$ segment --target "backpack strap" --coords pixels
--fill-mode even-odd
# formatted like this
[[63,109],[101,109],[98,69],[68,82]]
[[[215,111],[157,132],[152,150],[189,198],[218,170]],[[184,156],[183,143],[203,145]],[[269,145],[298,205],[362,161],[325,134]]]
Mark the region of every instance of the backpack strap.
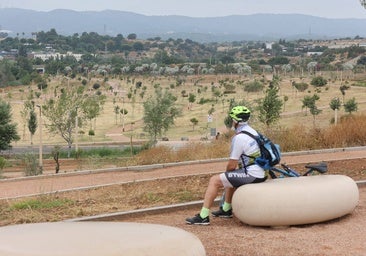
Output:
[[[243,153],[241,157],[242,161],[242,162],[244,166],[245,171],[247,172],[246,166],[247,167],[255,164],[255,162],[251,163],[247,165],[245,165],[245,162],[242,156],[244,156],[254,159],[256,159],[256,157],[248,155],[244,153]],[[256,137],[256,136],[251,133],[247,131],[241,131],[240,133],[246,134],[247,135],[254,139],[258,144]]]
[[247,131],[242,131],[239,133],[243,133],[253,138],[253,139],[257,141],[257,140],[256,136],[251,133]]
[[[254,139],[258,144],[257,137],[251,133],[247,131],[241,131],[240,133],[246,134],[247,135]],[[243,154],[244,156],[249,157],[253,159],[257,158],[256,157],[244,154]]]

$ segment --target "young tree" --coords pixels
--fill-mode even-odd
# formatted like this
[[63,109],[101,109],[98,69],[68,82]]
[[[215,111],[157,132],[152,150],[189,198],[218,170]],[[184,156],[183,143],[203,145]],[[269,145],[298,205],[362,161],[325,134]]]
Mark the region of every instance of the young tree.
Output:
[[313,122],[315,126],[315,116],[320,114],[323,111],[319,109],[318,109],[316,105],[316,101],[320,99],[320,97],[316,94],[312,95],[314,96],[305,96],[303,100],[303,108],[309,108],[310,112],[313,117]]
[[337,124],[338,113],[338,109],[339,110],[341,106],[341,102],[339,98],[333,98],[330,103],[330,108],[335,112],[334,115],[335,113],[334,120],[334,124]]
[[17,132],[17,128],[16,124],[12,122],[11,106],[7,103],[0,99],[0,150],[6,150],[10,148],[11,148],[11,142],[14,141],[18,141],[20,138]]
[[346,113],[352,114],[352,112],[354,112],[358,110],[358,105],[354,97],[353,98],[344,103],[344,108]]
[[33,108],[30,112],[29,115],[28,125],[28,129],[30,133],[30,137],[31,145],[33,145],[33,137],[37,129],[37,116]]
[[[103,104],[103,97],[96,97],[84,94],[84,86],[76,87],[66,89],[64,88],[59,91],[55,90],[55,97],[47,101],[42,107],[42,112],[48,121],[45,125],[51,133],[59,135],[67,142],[69,151],[68,152],[68,157],[70,157],[71,146],[74,140],[76,126],[81,127],[83,126],[86,119],[95,118],[100,112],[99,106],[98,108],[91,107]],[[88,104],[95,101],[99,102],[96,104]]]
[[69,151],[68,152],[68,157],[70,157],[71,146],[73,142],[74,138],[74,131],[76,127],[77,108],[82,105],[83,98],[82,92],[74,89],[61,89],[58,96],[48,100],[42,107],[42,114],[47,118],[48,122],[45,126],[46,126],[50,133],[57,134],[59,135],[67,142]]
[[120,108],[117,104],[116,106],[114,106],[115,121],[115,124],[117,124],[118,118],[118,116],[120,112]]
[[339,91],[340,89],[342,96],[343,100],[343,104],[345,102],[345,98],[346,92],[350,87],[346,85],[342,85],[341,87],[340,85]]
[[[101,113],[105,100],[106,97],[103,95],[94,94],[96,95],[91,95],[85,98],[81,107],[82,115],[83,116],[89,121],[90,125],[90,129],[93,129],[92,124],[92,122],[93,118],[95,122],[97,116]],[[94,131],[96,128],[94,124],[94,126]]]
[[315,101],[313,101],[313,102],[310,106],[310,113],[312,114],[313,118],[313,124],[315,127],[315,117],[321,113],[323,111],[319,109],[318,109],[315,103]]
[[155,142],[157,139],[157,137],[162,135],[163,131],[167,131],[174,123],[174,119],[181,114],[181,110],[175,105],[176,99],[168,90],[163,91],[159,86],[155,90],[155,95],[150,97],[147,101],[143,103],[144,111],[143,119],[145,125],[144,130],[148,132],[151,138]]
[[34,102],[30,100],[26,100],[24,103],[23,108],[20,112],[20,115],[22,119],[23,129],[23,135],[22,133],[23,139],[25,139],[26,128],[27,124],[29,121],[29,116],[30,112],[34,107]]
[[266,90],[266,94],[264,98],[259,101],[258,110],[259,108],[259,117],[258,115],[259,120],[263,123],[268,127],[272,124],[278,121],[280,117],[281,110],[283,103],[281,99],[279,99],[278,91],[278,87],[271,87]]
[[56,145],[51,152],[51,154],[53,157],[53,158],[55,161],[56,166],[55,167],[55,172],[56,174],[59,173],[60,167],[59,157],[61,149],[62,148],[58,145]]
[[316,94],[312,95],[314,96],[310,96],[308,95],[303,98],[302,103],[303,103],[302,108],[305,108],[305,115],[307,115],[307,109],[311,109],[315,104],[315,101],[318,100],[319,100],[319,96]]
[[196,99],[196,97],[193,93],[189,93],[188,99],[189,103],[189,110],[192,110],[192,106]]
[[191,118],[190,121],[192,124],[193,130],[195,130],[195,127],[198,123],[198,119],[196,118]]

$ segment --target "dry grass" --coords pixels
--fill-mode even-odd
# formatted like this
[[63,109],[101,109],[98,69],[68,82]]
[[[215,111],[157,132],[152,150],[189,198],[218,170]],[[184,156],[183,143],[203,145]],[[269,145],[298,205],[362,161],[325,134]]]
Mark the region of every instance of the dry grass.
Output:
[[85,216],[89,216],[106,213],[111,213],[121,211],[126,211],[155,206],[160,206],[192,201],[200,200],[210,175],[202,175],[198,176],[179,177],[171,179],[152,180],[141,182],[133,182],[126,184],[116,185],[85,190],[60,193],[27,198],[8,200],[0,200],[0,226],[25,223],[48,222],[57,221]]
[[[366,145],[366,129],[362,128],[366,126],[366,115],[350,115],[343,117],[337,125],[333,125],[323,128],[312,128],[306,129],[302,126],[298,125],[288,128],[270,130],[266,132],[267,136],[280,145],[283,152],[287,152],[319,149],[361,146]],[[169,146],[158,146],[142,152],[135,157],[134,162],[138,165],[188,161],[193,160],[210,159],[227,157],[229,152],[230,142],[233,132],[229,131],[222,134],[218,140],[213,140],[209,143],[205,142],[201,142],[189,143],[181,148],[174,150]]]
[[157,146],[152,148],[148,150],[143,151],[136,156],[132,161],[137,165],[157,164],[166,163],[170,163],[188,161],[194,160],[211,159],[226,157],[228,153],[229,149],[229,140],[223,136],[221,139],[213,141],[207,142],[193,142],[189,143],[178,149],[172,150],[171,146]]
[[344,116],[337,125],[332,125],[322,128],[317,128],[315,127],[306,129],[301,125],[296,125],[292,127],[271,132],[272,137],[277,143],[281,145],[281,149],[285,152],[326,148],[332,148],[349,147],[366,145],[366,130],[363,128],[366,124],[366,116],[361,114],[359,115],[352,115]]
[[361,146],[366,145],[366,140],[365,142],[366,134],[366,115],[352,115],[350,116],[344,116],[341,121],[340,124],[330,127],[324,135],[326,146],[331,147]]

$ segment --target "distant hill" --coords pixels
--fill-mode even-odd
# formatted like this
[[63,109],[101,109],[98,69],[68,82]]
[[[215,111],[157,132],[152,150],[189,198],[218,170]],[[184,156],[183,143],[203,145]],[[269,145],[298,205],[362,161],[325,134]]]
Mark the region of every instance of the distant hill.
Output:
[[61,35],[73,35],[74,33],[95,32],[102,35],[107,34],[113,36],[121,33],[125,38],[128,34],[135,33],[139,38],[160,37],[164,39],[173,38],[191,39],[200,42],[215,42],[249,40],[298,39],[328,39],[361,36],[366,38],[366,19],[331,19],[299,14],[269,14],[237,15],[221,17],[197,18],[182,16],[148,16],[129,12],[109,10],[101,11],[90,11],[80,12],[61,9],[45,12],[12,8],[1,8],[0,13],[0,28],[12,31],[9,36],[15,37],[16,35],[30,37],[32,32],[47,31],[53,28]]

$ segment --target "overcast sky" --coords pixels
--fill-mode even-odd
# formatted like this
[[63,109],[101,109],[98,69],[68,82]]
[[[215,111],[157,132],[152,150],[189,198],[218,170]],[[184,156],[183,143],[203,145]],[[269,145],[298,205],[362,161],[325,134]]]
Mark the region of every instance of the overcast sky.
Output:
[[19,8],[36,10],[41,11],[48,11],[56,9],[69,9],[79,11],[94,11],[110,9],[114,10],[129,11],[146,15],[181,15],[193,17],[212,17],[232,15],[243,15],[259,13],[273,13],[278,14],[287,13],[306,14],[329,18],[359,18],[366,19],[366,11],[360,4],[359,0],[48,0],[0,0],[0,8]]

